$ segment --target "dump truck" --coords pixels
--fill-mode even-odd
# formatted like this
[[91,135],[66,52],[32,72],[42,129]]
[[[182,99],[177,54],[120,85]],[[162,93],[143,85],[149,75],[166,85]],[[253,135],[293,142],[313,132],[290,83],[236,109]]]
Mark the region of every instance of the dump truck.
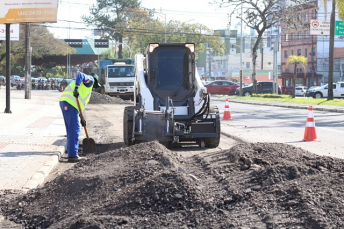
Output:
[[99,70],[100,79],[99,82],[101,86],[98,90],[98,92],[112,96],[120,97],[121,98],[127,100],[129,99],[134,100],[134,84],[135,78],[133,61],[130,59],[110,59],[106,60],[99,60],[100,65]]
[[145,54],[135,54],[135,79],[134,102],[132,106],[125,107],[123,117],[123,136],[125,144],[128,146],[139,142],[156,140],[168,147],[175,143],[193,142],[197,144],[202,148],[209,147],[218,147],[220,140],[220,118],[217,106],[210,106],[210,98],[206,88],[204,87],[198,74],[195,62],[195,45],[192,43],[150,43],[147,48]]

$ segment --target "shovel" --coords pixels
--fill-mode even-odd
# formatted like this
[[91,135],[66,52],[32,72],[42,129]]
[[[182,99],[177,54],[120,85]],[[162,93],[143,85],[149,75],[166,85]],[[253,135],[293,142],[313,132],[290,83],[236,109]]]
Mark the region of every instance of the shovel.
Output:
[[[87,138],[84,138],[82,143],[83,153],[85,154],[92,153],[97,153],[96,146],[94,139],[90,138],[89,138],[86,126],[84,126],[84,128],[86,135]],[[84,117],[83,116],[79,101],[78,97],[76,97],[77,104],[80,112],[80,117],[83,122],[85,121]]]

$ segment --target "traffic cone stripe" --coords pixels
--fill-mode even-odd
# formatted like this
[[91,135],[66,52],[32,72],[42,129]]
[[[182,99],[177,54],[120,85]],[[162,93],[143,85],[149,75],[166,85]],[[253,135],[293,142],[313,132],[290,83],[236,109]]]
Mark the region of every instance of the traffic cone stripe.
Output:
[[315,127],[315,123],[313,122],[306,122],[306,127]]
[[229,102],[227,97],[225,104],[225,108],[223,118],[223,120],[228,120],[232,119],[231,116],[229,109]]
[[304,136],[303,142],[304,141],[317,141],[317,136],[315,127],[315,123],[314,118],[312,106],[311,107],[310,105],[308,114],[307,118],[305,131]]

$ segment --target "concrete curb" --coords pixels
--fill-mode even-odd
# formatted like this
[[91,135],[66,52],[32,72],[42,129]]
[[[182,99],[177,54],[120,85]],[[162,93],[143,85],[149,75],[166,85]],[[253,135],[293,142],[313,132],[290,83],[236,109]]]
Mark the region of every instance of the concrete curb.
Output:
[[64,145],[60,145],[59,147],[58,145],[59,150],[55,152],[54,151],[55,155],[50,156],[46,163],[40,168],[22,188],[22,190],[26,192],[30,190],[30,189],[34,189],[38,187],[39,185],[43,184],[45,180],[49,175],[50,173],[55,167],[59,162],[61,157],[64,153],[65,151],[65,147]]

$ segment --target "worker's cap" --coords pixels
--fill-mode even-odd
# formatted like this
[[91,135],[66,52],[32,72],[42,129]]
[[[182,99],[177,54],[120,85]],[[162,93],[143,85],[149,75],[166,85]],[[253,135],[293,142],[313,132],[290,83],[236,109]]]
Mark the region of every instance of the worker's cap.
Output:
[[101,86],[98,81],[99,79],[99,77],[94,73],[90,73],[90,74],[94,79],[93,89],[94,88],[99,88]]

